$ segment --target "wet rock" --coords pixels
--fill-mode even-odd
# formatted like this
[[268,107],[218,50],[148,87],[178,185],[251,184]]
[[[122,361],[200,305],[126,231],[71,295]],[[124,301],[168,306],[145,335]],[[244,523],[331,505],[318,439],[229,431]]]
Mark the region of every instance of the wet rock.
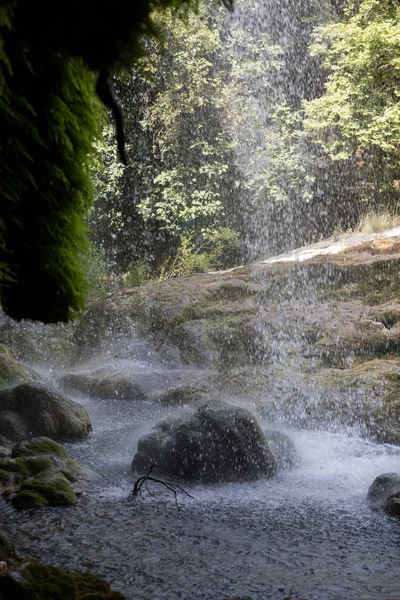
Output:
[[96,397],[101,399],[114,398],[132,400],[147,400],[146,395],[139,383],[135,379],[134,377],[121,374],[102,372],[90,374],[76,374],[72,373],[64,376],[61,380],[62,385],[68,388],[78,390],[92,397]]
[[28,456],[32,457],[39,456],[57,456],[63,458],[68,458],[68,453],[61,445],[47,437],[42,436],[37,438],[23,441],[16,445],[12,449],[12,457],[14,458]]
[[19,441],[31,436],[39,436],[44,435],[59,440],[79,439],[87,436],[92,428],[86,409],[76,402],[69,399],[50,388],[38,383],[28,383],[4,390],[0,390],[0,434],[9,437],[15,441]]
[[98,477],[95,473],[91,472],[70,459],[66,451],[62,446],[47,438],[42,437],[18,444],[12,450],[12,458],[0,458],[0,488],[3,492],[3,497],[10,502],[15,508],[24,509],[29,509],[47,506],[59,506],[72,505],[77,502],[77,496],[82,493],[82,488],[87,487],[89,483]]
[[279,471],[283,470],[292,469],[299,465],[299,458],[293,442],[288,435],[278,431],[267,431],[265,435],[268,445],[276,461],[277,465]]
[[154,397],[154,399],[164,405],[173,407],[174,406],[192,405],[192,406],[201,404],[210,399],[210,392],[205,387],[201,388],[192,387],[191,386],[181,388],[171,389],[159,395]]
[[251,480],[274,476],[277,469],[276,462],[263,433],[255,418],[250,411],[219,401],[213,401],[201,406],[193,416],[163,422],[157,425],[151,433],[139,441],[137,452],[132,462],[132,470],[142,474],[147,473],[152,465],[158,465],[157,474],[189,482],[199,482],[206,483]]
[[[24,417],[17,412],[13,410],[0,410],[0,434],[7,436],[14,441],[15,441],[29,437],[29,424],[24,418]],[[1,405],[1,398],[0,400],[0,407]]]
[[5,347],[0,347],[0,390],[21,383],[32,381],[34,378],[34,374],[25,368],[13,358]]
[[4,537],[0,535],[0,558],[1,562],[0,583],[0,596],[2,600],[39,600],[43,599],[50,600],[124,600],[124,596],[120,593],[112,590],[107,582],[92,574],[78,572],[74,573],[65,572],[56,567],[21,558],[16,552],[14,548]]
[[0,560],[7,562],[11,561],[20,560],[13,546],[5,537],[0,534]]
[[0,435],[0,458],[5,457],[11,456],[11,451],[14,444],[14,442],[8,438]]
[[392,512],[398,511],[400,517],[400,512],[397,507],[397,494],[400,498],[400,473],[385,473],[376,478],[369,488],[367,495],[367,500],[369,505],[372,510],[383,510],[389,514]]

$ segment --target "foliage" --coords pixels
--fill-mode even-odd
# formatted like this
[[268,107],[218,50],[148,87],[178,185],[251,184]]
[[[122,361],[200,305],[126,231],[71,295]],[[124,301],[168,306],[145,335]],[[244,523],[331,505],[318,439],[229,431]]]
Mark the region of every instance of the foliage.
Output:
[[195,232],[188,232],[181,234],[179,247],[176,255],[173,260],[162,267],[159,277],[161,281],[169,278],[186,276],[196,272],[206,272],[219,269],[223,266],[233,266],[240,255],[240,247],[238,234],[234,231],[228,228],[219,228],[202,231],[201,241],[195,239]]
[[31,318],[48,322],[63,321],[75,316],[83,307],[87,291],[87,283],[81,268],[81,254],[87,243],[84,218],[92,201],[93,191],[89,176],[89,157],[93,150],[93,141],[100,137],[101,109],[95,93],[101,89],[111,95],[107,81],[114,70],[132,62],[143,50],[139,36],[155,34],[155,25],[150,16],[151,9],[178,6],[182,0],[160,0],[137,2],[117,0],[110,9],[109,3],[64,1],[57,5],[57,11],[49,10],[48,3],[43,0],[33,3],[20,0],[13,2],[2,0],[0,4],[0,114],[2,137],[0,145],[1,176],[0,195],[1,216],[0,227],[0,295],[2,304],[8,314],[16,319]]
[[35,74],[25,49],[15,45],[13,30],[2,28],[3,47],[7,52],[7,62],[3,61],[1,69],[2,87],[0,93],[0,108],[2,119],[2,139],[0,150],[3,177],[0,189],[0,200],[3,228],[0,252],[0,263],[8,276],[1,281],[1,298],[3,306],[10,316],[18,318],[22,316],[47,321],[65,320],[75,314],[83,305],[88,287],[80,268],[79,250],[85,247],[85,227],[83,219],[92,198],[92,185],[88,174],[89,155],[92,150],[92,139],[99,136],[100,106],[94,100],[95,77],[78,58],[74,59],[62,56],[40,73]]
[[[231,140],[225,122],[225,109],[221,94],[222,84],[222,67],[218,64],[222,46],[220,34],[224,10],[210,7],[210,2],[199,2],[197,13],[186,14],[185,21],[170,12],[155,15],[155,20],[162,18],[163,38],[151,42],[151,50],[141,62],[143,73],[154,82],[157,90],[155,101],[150,104],[141,125],[153,133],[153,153],[157,160],[147,167],[147,179],[153,183],[138,206],[145,220],[155,219],[162,228],[177,236],[185,229],[197,229],[202,226],[215,226],[224,222],[224,215],[227,205],[226,189],[224,183],[234,170]],[[231,186],[229,202],[234,202],[234,190]]]
[[363,200],[374,198],[375,203],[392,201],[397,192],[400,175],[398,166],[400,142],[400,91],[399,87],[400,67],[400,41],[399,36],[400,8],[398,3],[385,0],[363,0],[355,6],[353,2],[348,1],[343,20],[315,29],[311,52],[319,57],[328,74],[324,95],[305,104],[306,130],[321,144],[329,160],[342,161],[351,158],[354,166],[360,173]]

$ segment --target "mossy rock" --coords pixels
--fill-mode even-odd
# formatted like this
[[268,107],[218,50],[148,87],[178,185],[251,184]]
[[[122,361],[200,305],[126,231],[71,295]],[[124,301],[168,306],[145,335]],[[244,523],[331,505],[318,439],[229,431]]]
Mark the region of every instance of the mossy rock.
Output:
[[21,442],[13,447],[12,452],[12,458],[21,457],[46,456],[55,456],[63,458],[67,458],[69,453],[59,444],[53,440],[44,436]]
[[53,468],[53,462],[50,457],[46,456],[32,456],[28,457],[24,457],[25,465],[32,475],[36,475],[42,472]]
[[[85,408],[76,402],[62,395],[52,388],[36,383],[24,383],[9,389],[0,390],[0,411],[7,411],[17,414],[25,424],[29,434],[18,437],[14,436],[15,441],[22,441],[31,435],[36,436],[47,436],[59,440],[65,440],[80,439],[86,437],[92,429],[89,417]],[[1,430],[1,419],[0,422],[0,434],[8,434]]]
[[9,472],[6,471],[2,469],[0,469],[0,486],[7,484],[7,483],[9,480]]
[[94,575],[86,573],[74,573],[73,575],[75,579],[78,590],[79,598],[85,600],[123,600],[124,596],[119,592],[112,591],[108,583]]
[[108,583],[93,575],[78,573],[68,573],[56,567],[33,562],[29,562],[18,566],[0,579],[0,595],[3,600],[15,600],[19,598],[26,600],[124,600],[122,593],[112,591]]
[[41,494],[33,490],[21,490],[13,496],[11,502],[14,508],[23,509],[34,509],[49,505],[49,501]]
[[0,435],[8,438],[14,441],[14,442],[29,437],[30,429],[24,418],[16,411],[7,409],[1,410],[1,404],[0,406]]
[[[9,352],[4,352],[0,350],[0,389],[2,389],[22,383],[31,381],[33,376],[23,367],[11,356]],[[1,348],[6,350],[3,345]]]
[[21,485],[21,491],[26,490],[31,490],[45,497],[49,505],[54,506],[59,506],[74,505],[77,501],[77,497],[72,488],[67,478],[61,474],[56,474],[43,472],[37,476],[25,480]]
[[0,535],[0,561],[18,560],[18,556],[13,546],[4,536]]
[[4,471],[10,472],[23,478],[30,477],[31,473],[24,459],[22,458],[2,458],[0,461],[0,469]]

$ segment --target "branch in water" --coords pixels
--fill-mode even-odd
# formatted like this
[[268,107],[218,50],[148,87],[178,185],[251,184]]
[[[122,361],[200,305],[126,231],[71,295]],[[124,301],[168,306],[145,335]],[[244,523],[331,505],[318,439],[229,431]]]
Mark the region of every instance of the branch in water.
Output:
[[185,489],[180,486],[151,476],[152,470],[159,465],[153,464],[150,469],[147,475],[139,477],[135,482],[132,492],[132,496],[136,496],[141,493],[142,488],[145,484],[145,488],[150,495],[154,495],[148,491],[147,482],[151,482],[159,484],[165,487],[174,494],[176,507],[179,509],[178,499],[177,495],[179,491],[183,493],[190,498],[194,499]]

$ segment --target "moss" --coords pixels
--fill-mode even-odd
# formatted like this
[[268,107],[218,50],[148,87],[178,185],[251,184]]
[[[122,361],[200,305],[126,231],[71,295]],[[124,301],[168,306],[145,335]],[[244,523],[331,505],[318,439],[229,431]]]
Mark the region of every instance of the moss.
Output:
[[70,459],[66,461],[64,466],[61,470],[61,472],[70,482],[74,482],[78,480],[79,476],[82,471],[83,470],[81,466],[79,465],[74,461]]
[[25,462],[24,458],[0,458],[0,469],[9,472],[11,472],[23,478],[30,477],[30,471]]
[[108,583],[93,575],[80,573],[70,573],[53,566],[30,562],[18,566],[2,580],[2,600],[16,600],[16,598],[28,598],[32,600],[124,600],[125,596],[118,592],[112,591]]
[[4,536],[0,535],[0,561],[17,560],[19,558],[13,546]]
[[61,505],[74,505],[77,501],[77,496],[73,491],[67,479],[63,476],[47,476],[45,472],[36,477],[28,479],[22,483],[21,490],[32,490],[44,496],[50,505],[54,506]]
[[124,596],[118,592],[113,592],[107,582],[91,574],[81,573],[74,573],[75,581],[78,589],[78,593],[80,600],[123,600]]
[[21,588],[31,590],[33,593],[32,597],[49,600],[75,600],[77,597],[77,588],[75,580],[71,574],[63,572],[60,568],[32,562],[18,569],[18,583]]
[[12,504],[15,508],[24,509],[32,509],[50,505],[49,504],[48,500],[42,495],[35,491],[31,490],[22,490],[14,495],[12,499]]
[[22,442],[16,445],[12,450],[12,457],[44,456],[56,456],[62,458],[68,458],[68,453],[61,445],[47,437],[39,437],[31,440]]
[[9,472],[6,471],[2,469],[0,469],[0,485],[5,485],[7,482],[9,478]]
[[27,467],[32,475],[36,475],[44,471],[53,467],[53,462],[49,457],[43,456],[33,456],[24,458],[25,463]]
[[31,378],[21,365],[10,355],[2,352],[0,352],[0,389],[3,389],[19,383],[30,381]]

